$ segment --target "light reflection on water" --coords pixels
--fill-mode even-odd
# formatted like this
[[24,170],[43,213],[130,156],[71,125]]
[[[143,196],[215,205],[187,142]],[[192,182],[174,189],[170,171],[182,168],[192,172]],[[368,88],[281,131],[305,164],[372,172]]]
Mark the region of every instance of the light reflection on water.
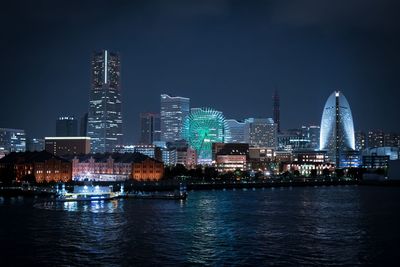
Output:
[[102,200],[100,201],[81,201],[83,202],[75,201],[58,202],[56,201],[38,202],[34,204],[34,208],[41,209],[57,211],[78,212],[104,213],[112,213],[123,212],[123,200]]
[[119,266],[162,266],[168,264],[183,266],[203,265],[226,266],[236,266],[240,265],[255,266],[275,265],[282,266],[315,265],[358,265],[388,263],[398,257],[397,246],[400,241],[400,216],[397,212],[400,208],[400,188],[364,187],[266,188],[262,190],[223,190],[190,192],[187,201],[145,200],[128,199],[124,200],[85,202],[61,202],[13,198],[0,199],[0,218],[7,218],[0,220],[0,240],[9,246],[0,251],[0,257],[18,259],[20,265],[27,265],[31,262],[47,266],[92,265]]

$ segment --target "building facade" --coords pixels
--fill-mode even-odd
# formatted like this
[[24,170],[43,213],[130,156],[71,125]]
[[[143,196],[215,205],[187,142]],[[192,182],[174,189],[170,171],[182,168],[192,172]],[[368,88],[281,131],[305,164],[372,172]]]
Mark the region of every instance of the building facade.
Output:
[[160,113],[141,113],[140,116],[140,143],[143,144],[147,145],[152,144],[156,141],[161,141],[160,117]]
[[78,121],[75,117],[71,116],[60,116],[56,121],[56,136],[59,137],[73,137],[78,136]]
[[234,119],[227,119],[226,122],[230,130],[230,139],[227,141],[230,143],[248,143],[249,141],[249,126],[248,122],[244,121],[238,121]]
[[26,151],[26,135],[24,130],[18,129],[4,128],[0,128],[0,151],[3,151],[4,153],[17,152],[22,152]]
[[45,137],[45,150],[48,152],[58,156],[68,155],[89,154],[91,151],[91,142],[90,137]]
[[161,180],[164,174],[164,165],[162,162],[152,159],[148,158],[144,160],[139,162],[136,162],[132,164],[132,179],[139,181],[156,181]]
[[328,98],[324,107],[321,121],[320,144],[320,150],[324,150],[327,151],[328,157],[331,163],[335,163],[337,167],[340,166],[340,154],[345,151],[351,150],[355,150],[355,137],[352,113],[348,102],[344,95],[340,91],[335,91]]
[[171,142],[183,139],[183,126],[185,119],[189,114],[190,110],[190,99],[188,98],[176,96],[177,97],[170,96],[166,94],[161,95],[160,120],[161,136],[161,140],[167,142]]
[[115,151],[117,146],[122,144],[123,133],[122,132],[122,104],[120,78],[120,59],[118,54],[104,50],[94,54],[92,61],[92,81],[90,93],[90,100],[88,116],[87,134],[91,139],[91,147],[92,151],[102,153]]
[[[14,152],[1,159],[0,160],[0,177],[8,179],[15,180],[18,182],[22,181],[28,177],[33,177],[37,183],[50,182],[69,182],[72,178],[72,165],[69,161],[56,156],[46,151],[42,151],[40,152]],[[12,177],[8,177],[6,176],[12,172]]]
[[249,145],[257,147],[270,147],[277,148],[277,124],[270,118],[262,119],[264,118],[250,118],[245,121],[249,123]]

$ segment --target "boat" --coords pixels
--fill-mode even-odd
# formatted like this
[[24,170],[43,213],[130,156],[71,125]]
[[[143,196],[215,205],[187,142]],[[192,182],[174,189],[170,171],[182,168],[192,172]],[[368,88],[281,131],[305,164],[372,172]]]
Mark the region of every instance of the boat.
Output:
[[120,192],[113,192],[113,186],[100,186],[98,185],[94,186],[92,185],[74,186],[73,192],[66,192],[64,184],[62,189],[56,193],[56,201],[64,202],[73,201],[96,201],[111,200],[119,198],[124,196],[123,187]]

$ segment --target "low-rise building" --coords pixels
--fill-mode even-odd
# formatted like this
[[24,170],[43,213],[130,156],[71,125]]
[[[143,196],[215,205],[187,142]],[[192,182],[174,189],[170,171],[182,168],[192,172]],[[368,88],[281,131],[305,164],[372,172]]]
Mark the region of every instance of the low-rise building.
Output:
[[42,151],[40,152],[13,152],[0,159],[0,177],[6,180],[10,181],[14,180],[19,182],[25,179],[31,180],[34,179],[37,183],[48,182],[67,182],[72,180],[72,165],[69,161],[54,155],[46,151]]

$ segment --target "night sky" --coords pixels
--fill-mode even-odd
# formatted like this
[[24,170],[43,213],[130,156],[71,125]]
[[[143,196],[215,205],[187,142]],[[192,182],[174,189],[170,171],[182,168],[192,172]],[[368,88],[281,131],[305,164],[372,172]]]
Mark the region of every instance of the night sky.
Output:
[[400,131],[398,115],[400,91],[400,1],[317,1],[229,1],[217,0],[203,1],[15,1],[7,6],[3,3],[0,11],[1,33],[1,102],[0,127],[25,129],[29,136],[38,138],[55,135],[55,119],[61,115],[81,116],[87,111],[90,85],[90,62],[93,51],[104,49],[120,52],[122,67],[123,111],[125,142],[136,142],[139,134],[139,112],[159,111],[160,93],[191,97],[191,107],[208,106],[223,111],[226,118],[272,117],[272,93],[277,88],[281,97],[281,129],[299,127],[303,124],[319,124],[325,102],[331,92],[339,89],[345,94],[351,106],[356,129],[365,130],[379,128],[388,131]]

